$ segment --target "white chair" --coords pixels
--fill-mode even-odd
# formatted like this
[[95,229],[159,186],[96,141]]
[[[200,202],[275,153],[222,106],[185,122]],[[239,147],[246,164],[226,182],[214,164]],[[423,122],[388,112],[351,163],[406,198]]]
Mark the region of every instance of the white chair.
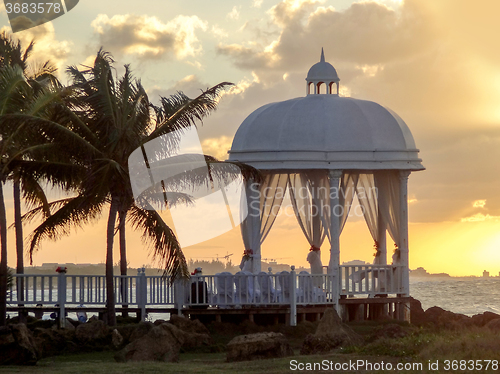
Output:
[[280,273],[278,273],[278,278],[279,280],[281,293],[280,294],[280,302],[287,303],[291,302],[290,301],[291,289],[291,280],[290,273],[287,271],[283,271]]
[[267,273],[261,271],[258,275],[258,283],[260,290],[260,298],[256,299],[265,304],[275,303],[277,298],[277,293],[272,281],[271,276]]
[[235,290],[236,288],[235,295],[235,303],[240,304],[251,304],[253,301],[253,280],[252,273],[248,272],[244,272],[240,271],[235,274],[234,278]]
[[226,308],[234,303],[234,289],[233,287],[234,277],[231,273],[227,272],[223,272],[215,275],[215,284],[217,293],[214,298],[214,304],[218,305],[221,308]]
[[297,301],[302,304],[306,304],[312,301],[313,295],[313,286],[311,277],[308,271],[301,271],[298,276],[298,282],[299,286],[296,293],[297,297]]

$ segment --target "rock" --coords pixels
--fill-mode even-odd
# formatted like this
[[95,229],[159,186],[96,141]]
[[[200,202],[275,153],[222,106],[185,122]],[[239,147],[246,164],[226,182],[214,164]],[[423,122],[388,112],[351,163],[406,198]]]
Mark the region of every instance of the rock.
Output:
[[[76,329],[73,323],[73,321],[68,318],[66,318],[66,321],[64,329],[72,331],[75,331]],[[57,322],[56,324],[52,325],[52,329],[55,330],[59,329],[58,328]]]
[[73,340],[75,339],[75,331],[63,329],[52,329],[36,328],[33,334],[37,346],[40,352],[42,358],[59,355],[64,353],[75,352],[79,349]]
[[117,329],[114,329],[112,332],[112,345],[117,349],[121,347],[124,341],[124,339],[123,337]]
[[129,341],[132,342],[146,335],[155,327],[153,323],[145,321],[141,321],[136,327],[130,336]]
[[137,328],[137,324],[131,324],[127,325],[116,326],[116,328],[124,340],[124,344],[127,344],[131,342],[130,337],[131,339],[132,334],[136,329]]
[[174,314],[172,314],[169,322],[181,330],[187,332],[202,334],[210,335],[209,330],[197,319],[193,320]]
[[301,354],[311,354],[328,352],[335,348],[361,344],[363,341],[362,337],[354,332],[351,328],[344,324],[342,322],[335,309],[331,308],[327,308],[320,322],[314,335],[310,334],[306,336],[301,349]]
[[184,339],[184,343],[182,344],[182,348],[184,349],[188,349],[195,348],[203,346],[210,346],[214,344],[214,343],[210,335],[204,334],[193,333],[185,332]]
[[426,322],[426,317],[425,312],[423,309],[419,300],[412,298],[411,297],[410,306],[410,322],[415,325],[420,326],[424,325]]
[[78,341],[82,343],[87,344],[103,343],[108,336],[108,329],[104,322],[99,320],[94,320],[94,321],[81,324],[76,328],[76,337]]
[[435,306],[430,308],[425,311],[425,319],[427,323],[432,323],[435,327],[453,330],[459,330],[465,327],[473,326],[473,320],[469,317],[465,315],[451,312]]
[[12,324],[4,327],[0,327],[0,365],[35,365],[40,357],[39,351],[37,347],[34,339],[30,331],[25,324]]
[[500,332],[500,318],[496,318],[489,321],[485,326],[485,328],[487,328],[495,332]]
[[227,362],[272,358],[285,357],[293,355],[293,352],[284,335],[280,333],[268,332],[270,333],[260,333],[238,336],[232,339],[227,346]]
[[491,321],[496,319],[500,319],[500,315],[490,312],[483,312],[485,313],[475,315],[471,317],[474,325],[481,327],[486,325]]
[[179,329],[185,332],[184,341],[182,348],[187,349],[194,348],[202,346],[208,346],[213,344],[213,341],[211,337],[208,329],[198,320],[191,320],[181,316],[176,315],[172,315],[169,323],[175,326]]
[[151,361],[174,362],[178,362],[181,345],[184,343],[184,332],[183,332],[171,324],[165,323],[159,326],[155,326],[145,335],[131,342],[115,355],[115,359],[117,362],[140,361]]

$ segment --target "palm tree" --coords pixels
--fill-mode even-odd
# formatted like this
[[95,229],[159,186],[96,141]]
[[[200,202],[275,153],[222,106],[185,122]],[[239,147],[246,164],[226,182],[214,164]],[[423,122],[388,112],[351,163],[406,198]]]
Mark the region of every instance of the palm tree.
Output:
[[[36,102],[40,105],[42,99],[47,97],[44,89],[51,85],[59,86],[59,83],[53,74],[56,69],[47,61],[41,64],[28,63],[28,60],[34,46],[33,40],[24,51],[20,42],[15,40],[3,31],[0,35],[0,67],[3,71],[2,78],[2,86],[0,115],[16,113],[35,113],[33,109],[38,110],[42,109],[31,106]],[[12,168],[10,162],[19,151],[25,141],[21,138],[3,136],[1,149],[3,162],[1,174],[2,184],[8,179],[13,180],[14,217],[17,263],[16,274],[24,274],[24,258],[23,235],[21,216],[21,190],[29,208],[40,204],[46,204],[45,194],[35,179],[31,175],[23,180],[19,178],[18,168]],[[6,220],[4,207],[0,207],[0,215],[2,238],[6,238]],[[24,283],[21,279],[17,284],[17,293],[22,301],[24,294]],[[0,286],[0,304],[4,305],[3,298],[3,290]],[[6,264],[2,263],[0,273],[4,273]],[[23,319],[24,315],[20,312],[19,317]],[[7,249],[3,248],[2,253],[6,253]],[[3,309],[0,314],[4,316]],[[2,316],[0,322],[4,322]]]
[[[154,108],[153,116],[147,95],[139,80],[133,79],[129,66],[125,65],[125,73],[117,81],[113,75],[113,60],[109,53],[99,50],[93,65],[82,72],[75,67],[68,67],[73,94],[66,100],[67,111],[58,112],[58,118],[36,122],[38,126],[56,129],[66,143],[67,171],[80,183],[75,191],[76,196],[51,203],[59,208],[35,229],[31,237],[30,254],[36,251],[41,241],[47,239],[56,239],[65,234],[69,234],[71,227],[80,227],[99,218],[105,206],[109,205],[107,229],[106,267],[107,323],[111,326],[116,325],[113,279],[113,247],[117,215],[120,222],[119,228],[123,227],[125,220],[136,230],[141,230],[144,241],[151,245],[153,258],[161,261],[164,272],[176,276],[189,276],[184,256],[176,237],[157,211],[144,209],[134,204],[128,167],[128,156],[150,140],[173,131],[193,126],[216,108],[221,92],[231,84],[223,82],[203,92],[196,99],[190,99],[181,93],[168,98],[162,98],[162,105]],[[181,193],[171,195],[168,204],[191,202],[189,196]],[[71,132],[62,134],[57,123],[62,124]],[[40,208],[28,217],[32,218]]]

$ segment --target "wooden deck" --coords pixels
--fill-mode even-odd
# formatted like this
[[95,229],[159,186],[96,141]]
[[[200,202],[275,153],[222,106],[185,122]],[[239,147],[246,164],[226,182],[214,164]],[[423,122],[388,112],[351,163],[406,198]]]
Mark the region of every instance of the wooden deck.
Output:
[[[192,319],[199,319],[202,323],[219,322],[240,322],[247,320],[260,324],[267,324],[290,323],[290,306],[268,306],[264,307],[250,306],[244,306],[240,308],[225,308],[209,307],[204,309],[194,308],[186,308],[182,310],[183,315]],[[341,317],[344,322],[352,321],[371,320],[376,320],[382,318],[390,318],[398,320],[409,320],[408,306],[411,298],[407,297],[371,297],[369,298],[343,298],[340,300],[341,312]],[[332,308],[332,304],[322,304],[324,305],[297,306],[297,322],[306,321],[316,321],[320,319],[327,308]]]

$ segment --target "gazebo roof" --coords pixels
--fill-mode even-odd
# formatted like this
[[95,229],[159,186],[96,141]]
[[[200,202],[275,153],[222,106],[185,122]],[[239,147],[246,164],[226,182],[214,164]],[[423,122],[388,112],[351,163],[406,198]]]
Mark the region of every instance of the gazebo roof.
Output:
[[335,68],[329,63],[325,61],[324,53],[322,48],[321,58],[319,62],[315,64],[309,69],[306,80],[311,81],[330,81],[339,82],[340,80],[338,76]]
[[[243,162],[264,170],[298,170],[309,169],[374,170],[388,169],[423,170],[411,131],[405,123],[396,113],[374,102],[339,96],[334,94],[311,94],[306,96],[262,106],[249,115],[240,126],[235,135],[230,152],[229,160]],[[331,76],[324,80],[338,81],[335,70],[332,65]],[[323,61],[320,64],[330,64]]]

